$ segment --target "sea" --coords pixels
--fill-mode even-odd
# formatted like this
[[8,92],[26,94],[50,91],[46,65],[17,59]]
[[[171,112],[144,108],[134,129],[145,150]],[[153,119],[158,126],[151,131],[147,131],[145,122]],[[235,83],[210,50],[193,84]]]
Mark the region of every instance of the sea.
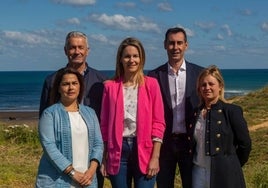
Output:
[[[54,71],[0,71],[0,111],[20,111],[24,112],[29,111],[38,111],[39,107],[40,98],[42,87],[45,77]],[[245,95],[250,92],[260,89],[263,87],[268,86],[268,69],[222,69],[221,71],[225,81],[225,99],[234,96],[238,96]],[[115,71],[109,70],[102,70],[101,72],[108,77],[112,77]],[[147,72],[145,70],[145,75]]]

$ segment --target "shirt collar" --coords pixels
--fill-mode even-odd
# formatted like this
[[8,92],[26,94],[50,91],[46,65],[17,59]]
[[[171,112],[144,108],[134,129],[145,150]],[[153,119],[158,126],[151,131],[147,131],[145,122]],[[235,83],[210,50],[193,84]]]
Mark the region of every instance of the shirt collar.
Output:
[[[183,62],[179,70],[180,71],[186,71],[186,66],[185,59],[183,59]],[[174,72],[172,67],[168,62],[168,74],[174,74]]]

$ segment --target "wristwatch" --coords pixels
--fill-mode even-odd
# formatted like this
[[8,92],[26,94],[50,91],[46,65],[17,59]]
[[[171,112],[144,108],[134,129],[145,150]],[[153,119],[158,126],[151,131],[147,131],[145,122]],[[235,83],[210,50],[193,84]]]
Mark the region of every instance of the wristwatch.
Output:
[[73,177],[75,174],[75,170],[73,168],[69,173],[68,175],[71,177]]

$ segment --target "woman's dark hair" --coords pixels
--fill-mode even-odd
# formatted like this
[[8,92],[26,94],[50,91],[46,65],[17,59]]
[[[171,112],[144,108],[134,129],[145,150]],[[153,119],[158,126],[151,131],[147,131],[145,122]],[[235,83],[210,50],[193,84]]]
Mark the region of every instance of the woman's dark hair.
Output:
[[80,85],[80,89],[77,101],[79,102],[77,103],[81,103],[83,97],[84,87],[84,79],[82,75],[75,69],[68,67],[64,67],[66,68],[62,68],[57,71],[53,84],[50,94],[50,98],[49,105],[51,105],[57,103],[60,99],[60,94],[58,91],[62,80],[64,75],[68,74],[72,74],[76,75]]

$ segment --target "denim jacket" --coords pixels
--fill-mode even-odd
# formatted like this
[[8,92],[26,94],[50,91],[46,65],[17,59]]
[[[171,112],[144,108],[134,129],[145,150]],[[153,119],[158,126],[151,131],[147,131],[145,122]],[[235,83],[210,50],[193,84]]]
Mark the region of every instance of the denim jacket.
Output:
[[[72,143],[70,123],[68,112],[64,108],[64,107],[61,103],[57,103],[47,108],[44,112],[43,112],[39,122],[39,135],[41,144],[44,152],[40,160],[36,182],[36,187],[62,187],[70,187],[72,180],[69,176],[63,173],[63,172],[68,166],[72,164]],[[88,161],[95,159],[101,164],[103,152],[103,143],[101,135],[100,130],[98,119],[93,109],[89,107],[83,105],[79,105],[79,111],[86,124],[88,129],[89,151]],[[97,180],[95,176],[91,186],[88,187],[97,187]]]

